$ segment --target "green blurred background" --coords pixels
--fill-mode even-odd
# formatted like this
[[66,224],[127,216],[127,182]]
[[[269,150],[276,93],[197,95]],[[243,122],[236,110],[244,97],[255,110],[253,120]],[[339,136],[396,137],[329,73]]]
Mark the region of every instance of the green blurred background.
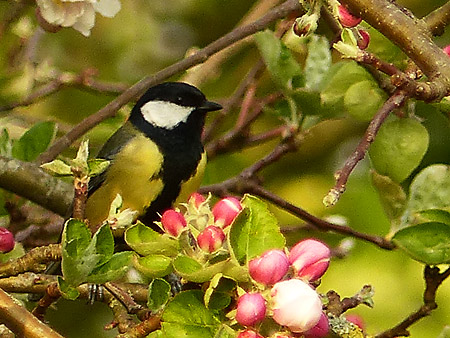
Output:
[[[36,50],[35,60],[60,70],[78,72],[89,67],[98,68],[100,80],[116,81],[131,85],[143,77],[157,71],[183,57],[188,49],[194,46],[202,47],[229,31],[237,24],[255,2],[244,0],[160,0],[122,1],[122,9],[114,19],[107,19],[98,15],[89,39],[72,29],[64,29],[55,34],[44,34]],[[348,224],[359,231],[381,235],[388,233],[389,224],[370,181],[368,159],[360,163],[350,179],[346,193],[335,207],[325,209],[321,200],[333,184],[333,174],[355,147],[367,124],[349,118],[329,121],[314,129],[298,152],[289,155],[263,172],[265,186],[284,198],[320,217],[339,215],[347,218]],[[369,333],[376,333],[393,326],[421,305],[424,285],[422,274],[423,266],[400,252],[388,252],[361,241],[355,241],[353,251],[344,259],[334,259],[319,288],[324,293],[332,288],[343,297],[354,295],[365,283],[375,287],[375,307],[371,309],[361,306],[351,312],[360,314],[364,318]],[[62,133],[109,102],[113,96],[95,94],[75,89],[65,89],[37,104],[15,110],[14,114],[0,115],[0,126],[7,126],[14,138],[36,121],[46,119],[57,121]],[[93,308],[79,301],[75,307],[72,302],[59,301],[56,310],[50,311],[49,320],[67,337],[100,337],[115,336],[116,332],[104,333],[102,327],[113,318],[106,306],[97,303]],[[258,60],[255,47],[248,47],[224,63],[220,73],[202,87],[208,97],[219,101],[230,95],[245,73]],[[239,172],[269,152],[276,142],[213,158],[209,162],[204,184],[219,182]],[[432,162],[450,163],[448,121],[439,113],[428,108],[422,111],[427,118],[425,125],[432,133],[432,146],[421,167]],[[437,302],[439,306],[430,317],[424,319],[410,329],[412,337],[437,337],[445,325],[450,325],[450,280],[438,290]],[[282,211],[272,208],[283,226],[298,227],[298,231],[289,234],[290,245],[300,238],[312,236],[324,239],[332,246],[338,245],[343,236],[302,229],[302,222]],[[129,107],[121,110],[117,117],[109,119],[88,134],[94,153],[105,140],[126,118]],[[28,87],[26,70],[19,65],[8,68],[24,76],[20,80],[1,83],[2,99],[12,100],[21,96]],[[398,1],[412,10],[416,15],[421,16],[446,2],[442,0]],[[10,57],[10,47],[17,43],[17,37],[12,34],[4,36],[0,50],[3,61]],[[280,122],[274,116],[270,116],[255,125],[255,130],[265,130]],[[35,25],[33,9],[30,8],[16,29]],[[437,40],[442,47],[450,42],[447,34]],[[8,9],[9,3],[0,1],[0,13],[4,14]]]

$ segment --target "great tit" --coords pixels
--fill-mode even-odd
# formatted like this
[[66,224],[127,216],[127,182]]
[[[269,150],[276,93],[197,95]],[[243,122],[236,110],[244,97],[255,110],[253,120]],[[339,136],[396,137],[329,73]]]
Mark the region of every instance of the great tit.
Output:
[[107,217],[110,205],[118,193],[123,197],[123,209],[130,208],[138,212],[143,223],[150,226],[159,217],[158,215],[178,202],[183,201],[200,186],[206,163],[206,157],[201,140],[201,135],[207,112],[220,110],[222,105],[207,100],[202,92],[195,87],[182,82],[167,82],[152,87],[138,100],[125,124],[110,137],[100,151],[97,157],[109,160],[110,164],[104,173],[91,179],[86,207],[86,217],[92,225],[98,225]]

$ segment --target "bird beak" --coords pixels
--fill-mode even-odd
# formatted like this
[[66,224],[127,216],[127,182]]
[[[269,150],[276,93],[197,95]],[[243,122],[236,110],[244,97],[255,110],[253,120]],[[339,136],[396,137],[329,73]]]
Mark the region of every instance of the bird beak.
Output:
[[222,107],[220,104],[210,101],[206,101],[200,106],[196,108],[207,112],[212,111],[216,111],[222,109]]

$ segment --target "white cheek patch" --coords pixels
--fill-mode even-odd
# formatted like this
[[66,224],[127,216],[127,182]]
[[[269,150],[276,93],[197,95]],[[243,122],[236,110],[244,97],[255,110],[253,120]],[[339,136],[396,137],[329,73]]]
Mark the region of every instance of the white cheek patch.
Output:
[[160,101],[149,101],[141,107],[141,112],[145,120],[156,127],[160,127],[168,129],[172,129],[182,122],[186,122],[190,114],[195,108],[191,107],[181,106],[170,102]]

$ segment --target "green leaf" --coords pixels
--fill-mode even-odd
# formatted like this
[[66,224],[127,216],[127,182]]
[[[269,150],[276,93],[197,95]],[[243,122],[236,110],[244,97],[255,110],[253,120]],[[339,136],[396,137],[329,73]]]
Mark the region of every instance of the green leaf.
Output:
[[157,278],[153,279],[149,286],[148,291],[148,295],[147,306],[153,313],[157,313],[159,311],[165,306],[169,299],[171,294],[171,286],[166,280]]
[[244,265],[251,259],[270,249],[278,248],[280,249],[285,246],[285,238],[280,232],[277,220],[271,212],[267,208],[266,204],[257,198],[250,195],[245,195],[241,202],[244,208],[232,225],[230,230],[229,243],[231,250],[239,264]]
[[53,122],[42,122],[35,125],[23,134],[21,138],[15,142],[12,147],[12,153],[13,157],[23,161],[34,161],[40,154],[46,150],[54,138],[56,134],[56,124]]
[[108,224],[104,224],[106,225],[101,226],[93,236],[91,242],[95,247],[95,251],[100,257],[100,259],[96,266],[104,265],[103,264],[110,260],[113,255],[114,251],[114,238],[111,229]]
[[443,223],[450,226],[450,211],[446,210],[438,209],[426,209],[428,210],[419,211],[417,217],[424,220]]
[[11,140],[9,136],[8,130],[5,128],[4,128],[1,133],[0,136],[0,154],[1,156],[10,157],[12,156],[12,144]]
[[72,176],[72,172],[71,167],[64,162],[58,159],[54,160],[54,161],[42,164],[41,167],[42,168],[50,173],[50,174],[58,176]]
[[233,280],[225,277],[220,273],[214,276],[211,280],[207,289],[204,296],[204,302],[207,308],[212,309],[218,310],[225,309],[231,302],[232,298],[231,293],[236,287],[236,282]]
[[442,164],[435,164],[424,169],[415,176],[410,186],[409,198],[404,212],[401,218],[401,228],[416,223],[415,219],[417,212],[429,209],[445,209],[450,207],[450,166]]
[[221,324],[217,316],[217,312],[207,309],[203,303],[203,293],[199,290],[192,290],[179,293],[167,306],[162,316],[161,329],[166,337],[170,337],[177,338],[181,337],[186,338],[214,338],[216,331],[220,329]]
[[163,255],[154,254],[152,255],[148,255],[144,257],[139,257],[139,258],[135,256],[133,259],[133,264],[136,269],[146,276],[150,278],[157,278],[165,276],[172,272],[172,259],[168,257]]
[[130,251],[125,251],[116,253],[104,264],[93,270],[86,278],[86,282],[98,284],[103,284],[109,281],[115,280],[121,277],[129,270],[132,258],[134,253]]
[[203,265],[198,262],[194,259],[183,255],[179,255],[173,262],[173,266],[175,271],[182,277],[187,280],[192,282],[199,283],[205,282],[211,280],[213,276],[221,272],[226,272],[228,266],[233,265],[229,260],[222,261],[214,264],[208,265]]
[[331,53],[329,45],[329,41],[324,37],[316,35],[311,35],[308,45],[308,54],[305,62],[305,66],[304,70],[306,75],[305,80],[306,81],[305,86],[307,88],[314,91],[318,91],[322,89],[322,83],[325,76],[328,72],[331,66]]
[[367,80],[373,80],[370,74],[362,67],[353,61],[343,61],[334,64],[322,82],[325,86],[321,93],[322,103],[330,108],[338,111],[340,110],[344,110],[344,97],[347,91],[353,84]]
[[97,176],[104,172],[109,166],[111,162],[103,159],[92,159],[87,161],[87,163],[89,171],[89,176],[92,177]]
[[397,183],[387,176],[380,175],[376,171],[372,170],[371,172],[372,182],[377,191],[382,205],[386,214],[393,224],[391,228],[395,233],[398,228],[398,223],[400,222],[400,218],[405,208],[407,198],[406,194],[401,186]]
[[423,223],[403,229],[396,233],[393,240],[396,244],[414,259],[429,265],[447,264],[450,263],[450,226],[439,222],[430,222],[426,223]]
[[60,276],[59,275],[57,279],[58,283],[58,286],[61,292],[63,297],[69,300],[76,300],[79,296],[80,295],[79,291],[68,283]]
[[271,76],[274,82],[282,89],[292,89],[304,86],[304,80],[301,67],[292,55],[288,48],[276,37],[272,31],[266,30],[267,31],[260,32],[254,35],[257,46]]
[[125,233],[125,240],[128,245],[139,254],[144,256],[152,254],[159,254],[170,257],[175,257],[178,253],[179,244],[177,240],[165,234],[161,234],[139,222],[135,225],[127,229]]
[[376,138],[369,150],[370,157],[373,165],[377,172],[383,175],[388,176],[394,181],[399,183],[406,179],[420,163],[427,150],[429,141],[428,130],[418,121],[411,118],[395,118],[385,122],[380,129]]
[[385,100],[385,94],[374,81],[368,80],[364,80],[353,84],[349,87],[344,96],[344,105],[349,114],[358,119],[365,121],[370,121],[375,114],[382,105]]

